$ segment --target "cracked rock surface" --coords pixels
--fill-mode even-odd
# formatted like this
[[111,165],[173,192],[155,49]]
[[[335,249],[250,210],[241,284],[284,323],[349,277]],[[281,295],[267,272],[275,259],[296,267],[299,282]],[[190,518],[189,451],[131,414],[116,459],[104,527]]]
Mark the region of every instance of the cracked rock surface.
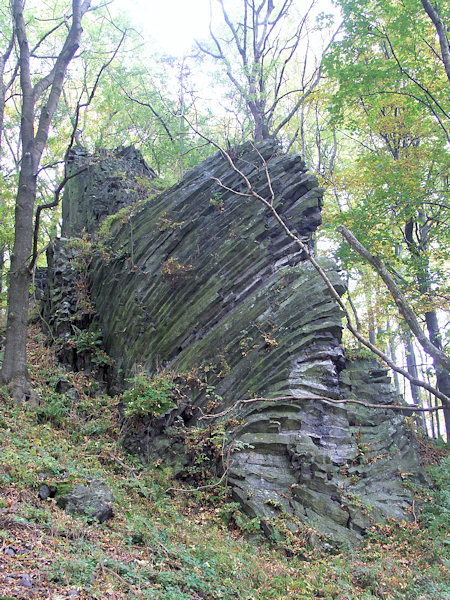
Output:
[[[353,404],[337,404],[332,401],[354,398],[372,403],[389,404],[399,402],[385,370],[372,361],[346,361],[341,344],[341,314],[322,279],[261,203],[238,194],[247,192],[244,180],[218,153],[188,173],[178,185],[149,200],[133,213],[114,222],[89,266],[90,296],[105,350],[115,359],[115,374],[130,375],[137,367],[153,374],[162,368],[201,379],[203,385],[190,387],[180,405],[158,419],[148,417],[137,420],[126,430],[125,447],[149,460],[163,458],[181,478],[189,463],[188,452],[174,433],[178,427],[208,427],[223,422],[227,431],[228,481],[247,515],[264,519],[270,531],[270,521],[284,514],[292,529],[302,523],[314,525],[323,535],[339,541],[356,542],[372,522],[392,517],[409,519],[412,495],[403,483],[405,476],[417,481],[423,477],[417,449],[400,413],[387,409],[372,409]],[[255,149],[249,144],[236,150],[236,163],[258,193],[269,199],[272,188],[277,210],[287,224],[312,248],[312,235],[321,221],[322,190],[299,156],[282,154],[274,141]],[[62,215],[73,215],[63,228],[69,236],[84,228],[94,231],[92,216],[83,216],[91,203],[97,223],[103,219],[105,205],[113,213],[120,197],[131,198],[132,167],[127,163],[126,177],[120,178],[110,156],[106,168],[100,164],[68,182]],[[49,316],[72,310],[63,290],[71,285],[64,269],[65,242],[55,243],[48,277],[54,300],[50,302]],[[340,293],[345,291],[335,264],[324,257],[317,259]],[[82,153],[72,158],[72,169],[87,159]],[[200,419],[205,412],[226,414],[208,421]],[[137,173],[148,175],[140,157],[136,164]],[[244,402],[255,397],[264,400]]]

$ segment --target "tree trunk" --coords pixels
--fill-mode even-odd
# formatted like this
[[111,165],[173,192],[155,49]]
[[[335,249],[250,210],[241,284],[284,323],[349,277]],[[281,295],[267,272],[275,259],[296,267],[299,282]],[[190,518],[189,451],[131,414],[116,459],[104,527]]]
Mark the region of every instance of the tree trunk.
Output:
[[372,345],[376,345],[376,327],[373,308],[372,301],[372,296],[371,291],[365,283],[364,286],[364,291],[366,299],[367,310],[368,320],[368,330],[369,340]]
[[0,250],[0,297],[3,291],[3,275],[4,271],[5,255],[5,246],[2,246]]
[[[5,353],[1,374],[1,380],[8,385],[13,398],[19,402],[27,399],[32,395],[26,360],[27,326],[31,277],[30,267],[33,239],[33,218],[37,187],[37,174],[40,161],[47,142],[49,131],[61,94],[66,70],[78,47],[82,30],[81,25],[81,18],[89,8],[91,0],[72,0],[72,23],[61,50],[48,74],[42,77],[33,85],[33,77],[30,70],[31,59],[24,13],[25,2],[21,0],[13,0],[11,4],[15,28],[15,33],[19,48],[20,87],[22,95],[20,132],[22,148],[21,163],[15,209],[15,235],[10,267],[8,291],[8,310],[6,334]],[[43,101],[37,117],[36,103]]]
[[[409,330],[406,330],[404,338],[404,343],[407,366],[408,373],[418,380],[418,375],[417,362],[411,334]],[[420,407],[422,404],[420,390],[416,385],[410,383],[411,396],[414,404]],[[420,416],[422,422],[421,424],[426,434],[427,431],[427,426],[424,413],[422,412]],[[417,426],[419,426],[419,415],[416,419]]]
[[264,107],[260,107],[255,103],[250,103],[251,112],[254,122],[254,141],[257,143],[270,138],[269,125],[265,117],[264,111]]
[[[438,348],[442,350],[441,335],[436,311],[430,311],[425,313],[425,318],[430,341]],[[433,359],[433,364],[436,376],[437,388],[448,397],[450,397],[450,376],[448,371],[446,370]],[[444,409],[444,419],[448,442],[450,438],[450,408],[447,404]]]
[[[430,283],[429,263],[425,251],[428,247],[428,237],[426,228],[419,228],[420,234],[415,241],[414,237],[415,223],[411,218],[405,225],[405,238],[408,249],[414,261],[416,276],[418,287],[422,295],[426,298],[431,298],[433,294]],[[445,367],[443,361],[437,360],[438,356],[434,353],[429,352],[433,357],[433,364],[436,376],[436,386],[438,390],[448,397],[450,397],[450,379],[448,370]],[[425,318],[427,329],[429,339],[433,347],[442,352],[443,348],[442,346],[441,335],[436,310],[425,312]],[[449,403],[443,401],[444,409],[444,418],[447,437],[447,442],[450,438],[450,407]]]
[[26,360],[26,342],[31,276],[28,268],[32,249],[32,238],[34,205],[36,196],[36,169],[33,148],[29,144],[22,163],[15,209],[15,238],[11,258],[8,289],[8,313],[6,333],[7,344],[2,369],[2,380],[10,385],[15,401],[21,401],[28,398],[30,392],[29,379]]
[[[389,321],[386,321],[386,330],[388,333],[388,337],[389,353],[394,363],[397,363],[397,359],[396,355],[395,346],[394,334],[392,332]],[[392,370],[394,382],[396,390],[399,395],[401,394],[400,384],[399,380],[398,373]]]

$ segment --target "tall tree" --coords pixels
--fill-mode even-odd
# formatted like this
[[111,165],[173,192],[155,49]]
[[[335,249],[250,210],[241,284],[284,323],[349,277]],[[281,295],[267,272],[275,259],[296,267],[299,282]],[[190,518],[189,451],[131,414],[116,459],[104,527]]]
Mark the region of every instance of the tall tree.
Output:
[[[442,6],[434,5],[433,19],[424,8],[427,2],[418,0],[405,0],[401,3],[388,0],[339,0],[346,20],[346,34],[329,59],[328,71],[340,84],[333,101],[338,124],[357,139],[356,167],[349,168],[341,183],[351,197],[350,208],[337,217],[348,224],[358,237],[374,254],[382,256],[425,325],[429,339],[437,350],[442,350],[443,342],[437,311],[449,301],[442,267],[448,256],[448,158],[446,147],[450,139],[450,121],[449,82],[446,66],[446,51],[447,47],[439,24]],[[448,397],[450,389],[449,374],[436,362],[435,369],[438,388]],[[447,428],[450,432],[450,410],[445,410]]]
[[[310,48],[311,20],[312,13],[318,0],[311,0],[300,17],[293,15],[295,4],[294,0],[262,0],[258,2],[251,0],[242,0],[239,13],[235,13],[229,8],[224,0],[217,0],[223,20],[223,28],[219,34],[210,25],[211,44],[207,45],[197,42],[199,49],[217,61],[222,65],[238,96],[238,101],[242,102],[251,119],[254,140],[258,142],[273,135],[277,136],[316,88],[321,78],[321,68],[322,57],[317,58]],[[302,52],[301,63],[297,65],[299,74],[294,84],[287,86],[290,66],[296,61],[300,61],[299,52],[300,48]],[[328,50],[335,33],[328,43],[323,54]]]
[[[81,23],[84,15],[90,7],[91,0],[72,0],[70,26],[62,46],[45,75],[33,74],[32,69],[34,57],[30,51],[27,23],[25,16],[25,0],[12,0],[11,7],[16,39],[18,46],[18,66],[20,75],[21,115],[20,135],[21,141],[21,154],[19,178],[15,209],[15,235],[9,275],[8,298],[8,310],[5,352],[1,375],[1,380],[9,385],[14,398],[19,401],[28,398],[30,389],[26,358],[26,342],[31,274],[29,266],[32,249],[34,207],[36,199],[38,172],[43,153],[47,143],[49,132],[62,91],[67,68],[79,46],[82,30]],[[45,37],[51,34],[50,30]]]

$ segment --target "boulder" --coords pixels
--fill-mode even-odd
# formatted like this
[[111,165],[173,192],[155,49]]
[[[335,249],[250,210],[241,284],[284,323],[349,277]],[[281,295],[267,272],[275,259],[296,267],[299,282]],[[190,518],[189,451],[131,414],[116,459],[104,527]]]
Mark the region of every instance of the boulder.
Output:
[[112,517],[114,513],[113,508],[114,497],[110,489],[106,483],[100,480],[93,480],[84,484],[76,484],[67,492],[57,497],[57,505],[68,513],[73,515],[84,516],[90,519],[95,519],[101,524]]

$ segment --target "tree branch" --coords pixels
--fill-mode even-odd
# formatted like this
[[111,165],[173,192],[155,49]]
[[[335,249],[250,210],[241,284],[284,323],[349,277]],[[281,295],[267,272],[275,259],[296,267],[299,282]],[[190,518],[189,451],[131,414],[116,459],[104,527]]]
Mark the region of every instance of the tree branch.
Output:
[[[353,325],[350,314],[336,289],[325,272],[311,253],[306,243],[299,238],[286,224],[275,208],[272,200],[268,200],[255,191],[247,176],[238,168],[229,154],[218,144],[205,136],[195,129],[191,123],[186,119],[187,122],[194,132],[217,148],[233,170],[240,176],[245,183],[248,191],[246,193],[228,189],[239,195],[244,195],[255,199],[267,207],[286,234],[291,239],[298,245],[325,283],[331,295],[342,310],[346,321],[346,326],[353,336],[382,360],[393,370],[401,374],[414,385],[422,387],[441,400],[445,407],[448,407],[450,403],[450,398],[426,382],[420,380],[412,376],[404,369],[395,364],[388,355],[380,350],[362,335]],[[255,149],[268,173],[268,168],[265,160],[259,152],[257,148]]]
[[119,84],[123,93],[124,93],[129,100],[137,104],[145,107],[150,109],[153,114],[159,121],[163,127],[167,134],[172,144],[175,144],[175,140],[163,118],[161,116],[153,107],[150,103],[144,102],[137,99],[133,97]]
[[446,118],[450,120],[450,115],[446,111],[441,105],[440,103],[427,88],[425,88],[422,84],[403,68],[395,52],[388,34],[384,32],[385,37],[388,43],[393,56],[396,63],[401,73],[402,73],[411,81],[422,90],[439,109]]
[[420,0],[423,6],[434,26],[437,33],[442,55],[442,62],[443,62],[447,77],[450,84],[450,51],[449,42],[447,34],[447,29],[437,7],[437,2],[434,6],[429,0]]
[[388,288],[399,310],[403,317],[425,352],[431,356],[443,367],[450,371],[450,358],[430,341],[425,334],[420,326],[414,313],[402,292],[379,257],[373,256],[355,237],[345,226],[341,225],[337,227],[337,229],[354,250],[364,258],[368,263],[372,265]]
[[33,238],[33,248],[32,255],[28,269],[31,274],[34,271],[38,257],[38,249],[37,251],[39,233],[40,217],[42,210],[53,208],[59,204],[60,194],[67,182],[74,177],[79,175],[88,169],[88,164],[71,175],[66,175],[58,186],[54,193],[54,200],[50,203],[38,206],[36,210],[35,222]]
[[324,58],[334,40],[343,24],[342,21],[331,38],[324,51],[322,55],[321,61],[317,71],[316,75],[309,88],[301,97],[294,106],[288,114],[281,122],[276,128],[273,133],[275,137],[281,130],[293,117],[300,107],[311,94],[314,90],[320,81],[323,61]]
[[290,401],[307,401],[311,400],[340,405],[343,404],[356,404],[367,408],[388,409],[401,412],[406,411],[426,413],[424,412],[435,412],[440,410],[444,410],[444,406],[430,407],[419,407],[415,405],[399,404],[382,404],[365,402],[357,399],[349,398],[336,399],[324,396],[314,395],[303,395],[301,396],[286,396],[271,398],[262,397],[245,399],[236,401],[232,406],[219,413],[209,414],[204,414],[200,407],[196,407],[203,413],[199,418],[198,421],[209,419],[221,418],[227,415],[241,405],[245,405],[260,402],[276,403]]
[[122,36],[110,59],[105,63],[101,67],[97,74],[93,87],[90,93],[86,102],[80,104],[80,101],[78,101],[76,111],[75,119],[72,132],[71,138],[68,149],[69,150],[71,149],[74,143],[76,134],[78,128],[78,124],[80,116],[80,110],[89,106],[93,99],[95,94],[101,77],[103,73],[109,66],[115,58],[125,38],[127,33],[127,28],[122,32]]
[[[48,137],[49,126],[57,107],[61,93],[66,70],[68,65],[75,53],[78,47],[82,31],[81,22],[82,17],[89,8],[91,0],[84,0],[82,4],[80,0],[73,0],[72,5],[73,11],[71,27],[62,49],[58,57],[53,70],[53,76],[49,96],[40,114],[37,131],[35,137],[35,145],[39,160],[41,156]],[[34,99],[36,99],[36,86],[33,92]]]

